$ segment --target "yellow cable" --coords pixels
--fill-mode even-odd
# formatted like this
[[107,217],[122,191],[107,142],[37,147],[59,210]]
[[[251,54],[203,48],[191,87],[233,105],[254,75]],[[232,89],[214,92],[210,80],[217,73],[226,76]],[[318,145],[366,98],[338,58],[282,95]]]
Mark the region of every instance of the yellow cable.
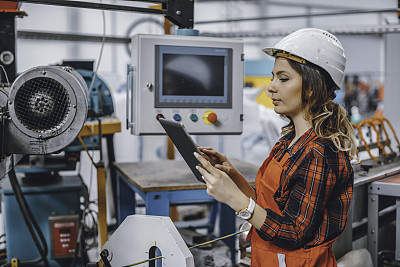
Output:
[[[189,250],[194,248],[209,244],[223,239],[231,237],[236,235],[250,230],[250,228],[248,229],[242,230],[238,232],[230,234],[227,235],[219,238],[213,239],[213,240],[202,243],[192,246],[188,248]],[[163,256],[157,256],[159,257],[152,258],[135,263],[123,266],[124,267],[133,266],[148,262],[156,260],[163,258]]]

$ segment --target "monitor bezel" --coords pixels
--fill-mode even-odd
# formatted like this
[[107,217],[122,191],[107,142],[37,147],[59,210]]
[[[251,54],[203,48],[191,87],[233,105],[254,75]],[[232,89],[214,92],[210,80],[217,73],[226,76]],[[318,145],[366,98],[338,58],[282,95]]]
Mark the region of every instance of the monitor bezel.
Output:
[[[232,48],[209,47],[169,45],[155,45],[155,107],[158,108],[172,108],[170,107],[179,108],[191,107],[196,108],[232,108]],[[172,96],[163,95],[162,88],[162,72],[163,68],[162,59],[164,54],[175,54],[179,55],[184,54],[190,55],[219,56],[224,56],[224,96],[199,96],[177,95]]]

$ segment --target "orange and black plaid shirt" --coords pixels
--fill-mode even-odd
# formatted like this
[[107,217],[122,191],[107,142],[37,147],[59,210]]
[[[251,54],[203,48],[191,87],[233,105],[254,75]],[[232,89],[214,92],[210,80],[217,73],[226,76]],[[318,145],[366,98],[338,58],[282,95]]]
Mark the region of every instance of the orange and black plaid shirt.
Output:
[[271,151],[271,155],[278,161],[287,153],[291,154],[283,168],[280,179],[280,186],[273,196],[283,215],[278,214],[267,208],[267,216],[263,225],[257,232],[262,239],[269,241],[282,248],[289,249],[310,248],[327,242],[335,238],[344,230],[353,190],[354,173],[347,153],[338,150],[330,140],[318,136],[312,128],[299,138],[293,146],[288,147],[295,134],[294,130],[282,137]]

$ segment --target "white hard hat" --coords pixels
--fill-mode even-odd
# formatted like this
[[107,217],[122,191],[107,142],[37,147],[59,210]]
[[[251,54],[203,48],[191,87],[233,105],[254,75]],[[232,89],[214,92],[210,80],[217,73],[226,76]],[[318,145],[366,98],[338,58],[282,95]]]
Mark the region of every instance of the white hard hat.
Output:
[[[313,28],[305,28],[296,31],[283,38],[275,46],[263,48],[263,51],[269,55],[274,57],[283,55],[281,54],[276,54],[281,51],[287,52],[286,57],[298,61],[302,61],[294,57],[289,57],[292,55],[302,58],[326,70],[336,85],[340,88],[344,79],[344,72],[346,63],[346,59],[343,46],[337,38],[332,34],[324,30]],[[291,54],[288,56],[287,53]]]

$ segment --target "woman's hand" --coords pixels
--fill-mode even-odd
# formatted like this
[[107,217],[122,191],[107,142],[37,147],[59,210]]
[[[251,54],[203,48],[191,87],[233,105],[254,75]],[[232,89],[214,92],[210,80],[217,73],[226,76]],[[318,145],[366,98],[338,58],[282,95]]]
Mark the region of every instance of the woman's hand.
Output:
[[244,194],[232,180],[227,173],[215,167],[206,159],[197,153],[195,153],[196,158],[202,165],[197,167],[198,170],[203,176],[207,186],[207,194],[214,198],[218,201],[224,203],[228,205],[232,208],[237,211],[247,207],[249,201],[248,197]]
[[233,174],[237,171],[236,170],[229,161],[226,156],[214,150],[213,148],[209,147],[199,147],[200,151],[202,152],[204,157],[209,161],[211,165],[220,170],[224,172],[229,176]]

